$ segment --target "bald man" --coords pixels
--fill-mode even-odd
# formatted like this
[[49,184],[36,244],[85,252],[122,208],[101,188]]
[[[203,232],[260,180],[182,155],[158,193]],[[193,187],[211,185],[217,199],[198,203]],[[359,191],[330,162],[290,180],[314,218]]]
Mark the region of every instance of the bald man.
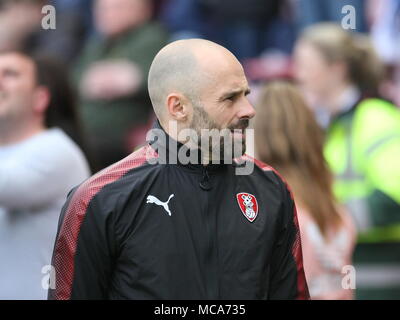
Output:
[[[170,43],[159,52],[152,63],[148,79],[150,96],[158,120],[149,136],[149,143],[126,158],[100,172],[71,192],[62,211],[53,256],[56,280],[48,296],[53,299],[309,299],[304,275],[298,225],[294,203],[286,185],[272,169],[244,154],[245,130],[255,112],[246,97],[250,90],[242,67],[236,58],[225,48],[206,40],[192,39]],[[238,170],[245,167],[252,168],[243,174]],[[216,140],[209,132],[219,132]]]

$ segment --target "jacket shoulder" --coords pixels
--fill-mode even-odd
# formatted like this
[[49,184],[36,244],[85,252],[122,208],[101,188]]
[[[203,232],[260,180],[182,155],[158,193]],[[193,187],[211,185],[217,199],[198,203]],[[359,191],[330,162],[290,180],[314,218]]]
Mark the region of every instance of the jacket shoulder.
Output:
[[283,185],[281,184],[287,185],[286,181],[284,179],[276,169],[275,169],[271,166],[255,158],[246,154],[241,157],[237,159],[235,159],[235,162],[239,165],[245,162],[249,162],[253,164],[255,169],[258,169],[253,171],[258,171],[263,173],[263,176],[269,180],[273,183],[279,185]]
[[90,202],[106,188],[112,184],[118,183],[119,180],[123,179],[128,173],[141,168],[145,166],[148,162],[150,160],[158,157],[158,154],[148,145],[146,145],[120,161],[100,171],[85,181],[70,195],[71,199],[69,207],[81,207],[87,208]]
[[254,163],[255,167],[263,172],[265,177],[271,181],[281,192],[284,199],[288,197],[294,202],[294,196],[292,191],[289,185],[283,176],[275,169],[269,165],[265,163],[246,154],[241,157],[239,161],[250,161]]

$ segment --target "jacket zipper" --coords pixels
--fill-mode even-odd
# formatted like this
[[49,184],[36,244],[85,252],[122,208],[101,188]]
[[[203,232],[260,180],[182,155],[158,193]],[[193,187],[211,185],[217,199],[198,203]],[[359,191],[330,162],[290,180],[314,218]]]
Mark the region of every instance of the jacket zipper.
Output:
[[203,170],[202,178],[199,184],[202,190],[203,189],[204,191],[208,191],[212,189],[211,182],[210,184],[210,179],[208,170],[206,166],[205,167],[204,165]]

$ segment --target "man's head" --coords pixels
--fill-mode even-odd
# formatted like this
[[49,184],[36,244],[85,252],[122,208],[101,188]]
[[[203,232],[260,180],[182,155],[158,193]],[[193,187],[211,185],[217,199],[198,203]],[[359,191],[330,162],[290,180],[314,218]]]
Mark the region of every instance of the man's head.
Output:
[[[255,115],[254,109],[247,99],[247,95],[250,91],[242,66],[232,53],[223,47],[210,41],[198,39],[175,41],[162,49],[155,58],[150,69],[148,85],[150,96],[156,114],[162,125],[167,131],[170,122],[176,123],[179,131],[183,129],[193,129],[201,138],[201,130],[206,129],[243,129],[247,128],[249,120]],[[225,137],[233,140],[233,143],[245,144],[245,137],[239,133],[233,134],[227,130],[229,137]],[[223,151],[223,142],[220,143],[221,151]]]
[[31,56],[21,52],[10,51],[0,53],[0,143],[11,143],[17,140],[21,140],[35,133],[54,126],[60,127],[80,144],[79,131],[73,91],[68,80],[67,72],[63,65],[53,58],[44,56]]
[[143,23],[151,18],[152,14],[152,0],[97,0],[95,7],[95,23],[98,30],[107,37],[113,37],[118,35]]
[[14,52],[0,54],[0,127],[2,132],[11,131],[16,134],[19,134],[21,130],[31,131],[37,131],[44,127],[45,118],[45,114],[50,99],[48,90],[37,83],[36,68],[32,59],[20,53]]

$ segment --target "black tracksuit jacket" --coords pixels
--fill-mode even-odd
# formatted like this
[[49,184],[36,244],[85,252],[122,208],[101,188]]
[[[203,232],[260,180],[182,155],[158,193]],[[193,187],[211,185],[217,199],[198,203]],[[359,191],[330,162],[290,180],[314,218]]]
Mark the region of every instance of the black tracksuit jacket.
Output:
[[[232,164],[210,165],[206,167],[200,164],[153,164],[149,159],[156,160],[161,151],[170,151],[170,143],[163,143],[158,140],[150,143],[119,162],[98,173],[71,191],[61,213],[52,262],[55,269],[55,289],[49,289],[49,299],[297,299],[308,299],[309,295],[304,274],[299,230],[294,202],[286,185],[270,167],[246,156]],[[247,175],[235,175],[235,168],[251,160],[255,163],[253,173]],[[253,215],[247,218],[241,198],[244,192],[246,196],[252,195]]]

